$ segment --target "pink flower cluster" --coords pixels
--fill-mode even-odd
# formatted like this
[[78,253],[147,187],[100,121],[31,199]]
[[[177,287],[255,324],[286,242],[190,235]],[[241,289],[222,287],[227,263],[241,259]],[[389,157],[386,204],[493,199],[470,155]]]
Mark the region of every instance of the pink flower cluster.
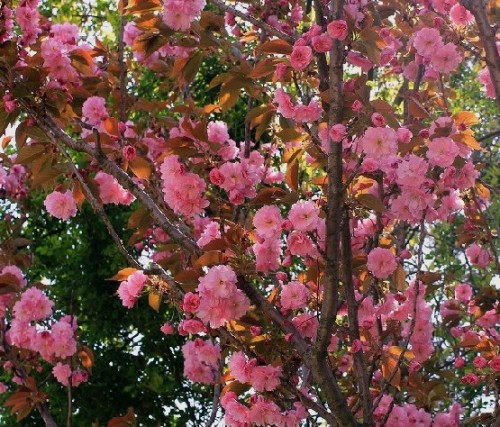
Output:
[[2,30],[0,33],[0,44],[4,42],[9,39],[12,35],[12,31],[14,23],[13,20],[13,14],[12,9],[5,5],[0,8],[0,27]]
[[98,186],[99,192],[99,196],[102,202],[106,204],[110,203],[118,205],[124,205],[129,206],[136,198],[129,192],[123,188],[113,176],[104,172],[100,171],[96,175],[94,179]]
[[129,309],[133,307],[139,298],[147,280],[147,276],[141,271],[136,271],[128,277],[127,281],[122,281],[117,291],[119,296],[122,301],[123,305]]
[[252,151],[248,158],[242,157],[239,162],[225,162],[218,168],[211,169],[209,176],[211,183],[220,187],[229,193],[229,199],[231,203],[238,205],[243,203],[246,198],[252,198],[256,196],[256,186],[264,179],[265,172],[264,157],[257,151]]
[[374,412],[374,417],[377,425],[385,419],[386,414],[390,411],[390,415],[385,425],[388,427],[402,427],[412,425],[423,427],[460,427],[460,415],[462,412],[461,406],[455,402],[448,413],[437,413],[433,421],[431,414],[430,414],[422,408],[418,409],[416,405],[407,403],[400,405],[396,404],[392,407],[393,397],[385,394],[380,401],[380,404]]
[[278,405],[272,401],[268,400],[261,396],[251,396],[249,400],[250,402],[250,408],[238,401],[238,397],[234,392],[230,391],[225,394],[221,399],[221,405],[225,411],[225,425],[229,427],[245,427],[250,425],[261,426],[294,427],[298,427],[303,419],[308,418],[308,413],[301,403],[298,402],[294,403],[294,408],[287,411],[282,411]]
[[243,384],[248,383],[258,392],[273,391],[279,386],[282,370],[281,366],[263,365],[259,365],[256,359],[247,360],[243,352],[240,351],[233,354],[229,359],[228,366],[232,376],[237,380]]
[[317,101],[311,100],[308,105],[301,104],[293,105],[290,96],[286,94],[281,88],[276,90],[273,102],[278,104],[278,113],[282,114],[285,118],[291,119],[298,123],[302,123],[318,121],[321,117],[323,113],[323,109]]
[[164,5],[163,20],[167,26],[175,30],[185,31],[190,28],[191,23],[201,12],[205,6],[206,2],[205,0],[164,0]]
[[435,71],[440,73],[447,74],[455,70],[462,60],[462,58],[456,47],[453,43],[444,44],[443,40],[438,29],[424,27],[416,33],[413,39],[413,44],[417,52],[423,59],[425,61],[430,64]]
[[220,369],[219,365],[220,363],[221,353],[220,346],[209,341],[205,341],[197,337],[195,340],[186,342],[182,348],[182,352],[184,357],[184,374],[190,381],[208,384],[216,382],[218,379]]
[[104,98],[96,96],[93,96],[86,99],[83,105],[82,110],[82,115],[85,120],[91,125],[97,128],[101,127],[102,123],[110,116],[106,109],[105,103],[106,103]]
[[76,202],[71,191],[67,189],[67,191],[63,193],[58,191],[54,191],[47,196],[44,202],[46,208],[48,213],[54,217],[61,219],[65,221],[72,217],[76,216],[77,212]]
[[467,257],[470,263],[479,267],[483,268],[487,267],[491,260],[490,252],[475,243],[468,246],[465,251]]
[[187,217],[192,217],[201,213],[209,204],[204,195],[206,187],[205,181],[196,174],[191,172],[187,172],[185,166],[179,162],[179,157],[176,155],[171,155],[165,158],[160,168],[163,185],[163,190],[165,202],[173,209],[175,213],[179,213]]
[[[23,199],[27,194],[27,190],[25,181],[26,175],[26,170],[23,165],[17,164],[12,164],[7,170],[4,168],[5,162],[4,165],[0,164],[0,188],[4,190],[7,196],[17,200]],[[15,162],[15,156],[11,156],[12,162]]]
[[344,40],[348,34],[348,29],[346,21],[342,20],[337,20],[328,24],[326,33],[323,33],[321,27],[315,24],[299,39],[296,42],[290,56],[290,64],[294,70],[301,71],[307,68],[313,59],[313,50],[318,53],[326,53],[332,48],[334,40]]
[[88,381],[88,372],[81,369],[73,370],[69,365],[58,362],[53,368],[52,372],[57,381],[63,385],[68,386],[71,379],[71,386],[76,387],[83,383]]
[[221,265],[210,268],[206,275],[199,279],[199,284],[197,290],[199,294],[199,304],[197,308],[188,311],[196,311],[196,315],[204,322],[215,328],[224,325],[227,321],[236,320],[243,316],[250,306],[250,301],[243,292],[236,287],[237,279],[235,272],[230,267]]
[[37,8],[39,0],[35,0],[28,2],[23,2],[15,9],[16,20],[21,30],[20,44],[23,46],[28,46],[34,43],[41,32],[40,26],[40,15]]
[[76,25],[66,23],[53,25],[51,29],[51,33],[53,37],[45,39],[41,45],[41,54],[44,60],[44,67],[49,70],[49,76],[52,80],[52,87],[54,87],[53,82],[57,81],[62,86],[69,84],[78,85],[80,82],[77,72],[71,63],[69,53],[77,48],[78,34],[79,31]]

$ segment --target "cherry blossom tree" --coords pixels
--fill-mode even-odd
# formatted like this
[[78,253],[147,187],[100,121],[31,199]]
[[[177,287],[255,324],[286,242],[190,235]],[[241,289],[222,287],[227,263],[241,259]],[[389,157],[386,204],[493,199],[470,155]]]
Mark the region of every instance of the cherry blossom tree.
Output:
[[[497,185],[484,179],[484,154],[495,149],[481,143],[500,133],[492,128],[488,137],[474,137],[482,118],[471,109],[459,108],[458,87],[469,84],[462,74],[469,70],[485,89],[476,96],[494,99],[500,110],[500,41],[493,23],[499,12],[496,2],[440,0],[406,1],[330,0],[225,2],[221,0],[120,0],[115,13],[118,30],[115,38],[105,41],[98,31],[87,32],[68,22],[58,22],[41,13],[39,0],[2,1],[0,5],[0,131],[15,128],[14,136],[4,135],[0,180],[3,222],[19,222],[21,236],[25,201],[43,192],[46,213],[61,221],[72,221],[88,203],[104,224],[127,264],[113,278],[124,310],[138,310],[138,300],[145,298],[157,313],[164,304],[177,313],[176,320],[158,318],[158,330],[188,338],[182,348],[185,378],[213,388],[213,402],[207,426],[222,418],[227,426],[274,425],[390,426],[415,425],[441,427],[492,422],[500,416],[498,402],[478,413],[477,405],[490,397],[500,402],[499,267],[497,228],[490,212]],[[78,313],[62,313],[45,283],[28,283],[15,244],[2,250],[0,278],[1,361],[10,383],[0,385],[10,395],[5,403],[20,421],[36,409],[47,426],[56,425],[44,387],[47,380],[71,389],[92,380],[93,354],[78,326]],[[446,275],[438,260],[439,230],[447,224],[461,224],[451,244],[467,270]],[[213,103],[194,90],[205,66],[216,61],[216,73],[204,90],[218,92]],[[130,239],[112,225],[108,204],[129,212]],[[134,412],[111,419],[108,425],[134,425]],[[67,425],[73,422],[69,403]]]

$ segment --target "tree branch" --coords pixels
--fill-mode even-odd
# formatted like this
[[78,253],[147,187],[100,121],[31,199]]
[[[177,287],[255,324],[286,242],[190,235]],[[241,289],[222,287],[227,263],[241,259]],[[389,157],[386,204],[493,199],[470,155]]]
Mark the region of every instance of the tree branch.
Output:
[[233,7],[227,5],[222,2],[224,1],[216,0],[212,0],[211,2],[224,12],[227,12],[244,20],[251,23],[257,27],[265,31],[269,34],[293,44],[296,42],[295,38],[256,18],[244,12]]
[[496,43],[496,33],[495,28],[490,25],[486,11],[486,6],[482,0],[461,0],[460,3],[474,15],[475,20],[479,33],[480,38],[485,52],[485,60],[490,73],[491,78],[495,92],[497,106],[500,111],[500,55],[499,55]]
[[79,141],[72,138],[63,130],[58,126],[54,119],[38,106],[31,106],[24,99],[19,99],[18,102],[29,116],[33,118],[41,129],[53,140],[60,141],[73,150],[86,153],[96,160],[100,167],[105,171],[115,177],[120,184],[142,202],[158,225],[176,242],[187,251],[196,255],[200,255],[200,250],[193,237],[184,231],[177,225],[170,221],[147,193],[134,183],[131,177],[114,162],[83,141]]
[[[360,340],[358,312],[358,304],[355,297],[355,291],[352,276],[352,259],[351,232],[349,222],[349,213],[346,208],[344,211],[344,218],[342,230],[342,247],[343,281],[347,305],[347,311],[349,322],[349,333],[351,344],[356,340]],[[372,410],[373,403],[369,385],[369,380],[363,350],[361,349],[354,354],[354,370],[360,392],[360,396],[363,410],[363,426],[374,426]]]

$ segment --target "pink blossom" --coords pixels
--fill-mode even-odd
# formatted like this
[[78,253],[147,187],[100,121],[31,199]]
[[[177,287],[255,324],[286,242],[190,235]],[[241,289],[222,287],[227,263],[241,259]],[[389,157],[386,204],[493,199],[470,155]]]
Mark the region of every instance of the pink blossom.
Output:
[[300,282],[296,281],[292,281],[282,287],[280,295],[281,306],[283,310],[294,310],[303,308],[306,304],[309,296],[309,289]]
[[460,369],[460,368],[464,367],[466,363],[464,358],[460,357],[456,357],[458,358],[455,358],[455,362],[454,363],[456,368]]
[[136,148],[130,145],[125,145],[122,150],[122,154],[125,159],[129,161],[133,160],[136,156],[137,152]]
[[79,37],[79,30],[78,26],[67,22],[62,24],[56,24],[52,25],[50,31],[54,38],[64,44],[76,45]]
[[187,341],[182,348],[185,361],[184,366],[184,374],[189,380],[207,384],[214,383],[218,378],[220,355],[220,349],[219,345],[198,338],[193,341]]
[[383,127],[386,125],[386,121],[384,117],[379,113],[373,113],[371,116],[371,120],[372,124],[376,127]]
[[314,314],[304,313],[293,318],[292,321],[293,324],[303,338],[310,338],[313,340],[315,340],[319,323],[317,318]]
[[124,41],[128,46],[132,47],[136,38],[141,34],[142,34],[142,32],[137,26],[134,22],[131,22],[127,23],[124,29]]
[[406,144],[410,142],[413,136],[412,132],[409,129],[405,128],[398,128],[396,132],[398,142],[401,143]]
[[465,26],[471,24],[475,21],[474,15],[470,12],[463,6],[457,3],[451,9],[449,15],[454,24],[459,25]]
[[466,283],[458,284],[455,288],[455,298],[460,301],[465,303],[469,302],[473,294],[472,289],[470,285]]
[[288,218],[292,224],[294,229],[300,231],[312,231],[316,229],[319,217],[319,210],[313,201],[307,200],[309,201],[299,201],[294,204],[291,208],[289,212]]
[[332,40],[329,35],[325,34],[320,34],[322,35],[314,36],[312,39],[312,45],[314,50],[319,53],[325,53],[329,51],[333,45]]
[[164,0],[164,7],[163,20],[166,25],[175,30],[185,31],[189,28],[191,24],[201,12],[205,6],[206,2],[205,0]]
[[129,205],[135,200],[134,196],[123,188],[113,176],[104,172],[100,171],[96,174],[94,179],[98,185],[99,191],[99,197],[103,203],[112,203],[118,205]]
[[329,137],[335,142],[342,142],[343,139],[346,135],[346,129],[344,125],[340,124],[334,124],[330,129],[328,133]]
[[252,386],[256,391],[260,392],[269,391],[273,391],[279,386],[280,382],[280,378],[282,371],[281,366],[263,365],[265,366],[257,366],[251,370],[249,381]]
[[283,221],[279,208],[276,206],[266,205],[259,209],[256,213],[253,219],[253,224],[256,228],[257,235],[263,238],[267,239],[278,238],[281,234],[281,228]]
[[261,243],[257,243],[253,245],[252,249],[255,255],[256,259],[256,267],[257,271],[266,272],[278,269],[281,253],[281,239],[266,239]]
[[171,323],[167,322],[161,326],[160,331],[165,335],[171,335],[173,334],[175,330],[174,327]]
[[83,105],[82,110],[82,115],[91,125],[96,126],[100,126],[104,120],[106,120],[109,116],[105,106],[105,99],[97,96],[93,96],[86,99]]
[[434,138],[428,145],[428,150],[426,155],[429,160],[430,164],[442,167],[448,167],[452,165],[455,159],[459,152],[457,144],[450,138],[446,137],[442,137],[438,138]]
[[184,336],[203,333],[207,333],[208,331],[207,327],[203,323],[203,322],[197,319],[186,319],[181,321],[178,327],[179,335]]
[[466,255],[471,263],[480,267],[485,268],[489,264],[490,260],[490,255],[488,250],[484,249],[480,246],[475,243],[468,246],[465,251]]
[[312,59],[313,55],[312,49],[308,46],[299,46],[295,45],[290,57],[290,61],[293,68],[298,71],[304,70],[310,63]]
[[369,126],[360,140],[360,146],[367,156],[377,160],[381,160],[388,157],[388,156],[396,154],[397,149],[396,134],[392,128],[384,127],[370,127]]
[[189,292],[184,295],[184,297],[182,306],[182,310],[187,312],[194,313],[198,310],[200,303],[200,299],[198,295],[191,292]]
[[58,191],[54,191],[47,196],[44,202],[45,207],[50,215],[63,220],[67,220],[72,217],[76,216],[77,212],[77,208],[75,200],[71,191],[67,189],[67,191],[63,193]]
[[431,57],[431,64],[434,69],[439,72],[444,74],[448,74],[452,71],[454,71],[461,62],[462,58],[456,47],[453,43],[448,43],[434,51]]
[[333,39],[343,40],[347,37],[348,33],[348,28],[347,24],[345,20],[337,20],[333,21],[327,25],[327,32],[329,36]]
[[488,68],[486,67],[479,71],[477,75],[479,82],[483,85],[486,92],[486,96],[489,98],[495,98],[495,91],[492,79]]
[[481,369],[486,367],[488,363],[487,359],[481,356],[476,356],[473,360],[473,364],[476,368]]
[[74,330],[72,326],[69,322],[64,319],[61,319],[53,324],[51,328],[52,344],[51,350],[55,356],[55,357],[59,358],[64,359],[71,356],[75,354],[77,350],[77,344],[74,335]]
[[498,372],[500,372],[500,356],[498,355],[496,355],[490,360],[489,365],[493,371]]
[[291,119],[301,123],[316,121],[320,119],[323,112],[322,108],[315,100],[311,100],[308,105],[301,105],[303,104],[293,105],[289,96],[280,88],[275,91],[273,102],[278,104],[278,112],[283,115],[283,117]]
[[428,170],[428,164],[424,159],[413,154],[411,154],[403,160],[398,166],[396,173],[396,181],[400,186],[414,188],[419,188],[423,184],[426,179],[426,174]]
[[354,50],[349,50],[346,60],[348,63],[354,66],[358,66],[363,70],[361,71],[367,72],[373,67],[374,63],[362,54],[358,52],[352,51]]
[[144,287],[147,280],[147,276],[141,271],[136,271],[125,281],[121,282],[117,292],[124,306],[130,309],[134,306],[138,299]]
[[429,28],[425,27],[417,32],[413,38],[413,44],[418,53],[422,56],[426,57],[430,57],[435,54],[437,50],[443,46],[443,42],[439,31],[433,28]]
[[318,256],[318,252],[316,247],[308,235],[304,232],[294,231],[288,235],[287,242],[287,248],[291,255],[316,258]]
[[478,320],[477,318],[476,324],[481,327],[486,329],[488,328],[492,328],[500,324],[500,314],[498,313],[496,308],[491,308],[493,309],[486,311]]
[[69,379],[72,375],[72,371],[71,367],[67,364],[63,364],[59,362],[53,367],[52,372],[54,376],[57,380],[60,383],[65,386],[69,386]]
[[72,372],[71,383],[73,387],[77,387],[82,383],[84,383],[88,381],[88,373],[86,370],[78,369]]
[[[250,302],[244,293],[236,287],[237,279],[236,275],[230,267],[221,265],[210,268],[206,275],[199,279],[199,284],[197,290],[199,293],[199,306],[196,313],[201,320],[213,327],[219,327],[225,324],[227,321],[239,319],[244,315],[250,306]],[[192,304],[197,305],[193,298]]]
[[479,377],[475,374],[471,372],[462,377],[461,380],[462,383],[467,385],[474,386],[478,385],[480,381]]
[[34,287],[30,287],[21,294],[21,298],[15,304],[13,308],[13,313],[17,320],[27,322],[45,319],[52,315],[52,309],[55,303],[49,299],[40,289]]
[[374,276],[380,279],[385,279],[391,275],[395,271],[397,267],[397,263],[396,258],[392,252],[389,249],[377,247],[370,252],[368,256],[367,262],[367,266]]
[[210,221],[205,227],[200,237],[197,242],[198,246],[202,247],[206,245],[212,241],[221,238],[220,224],[214,221]]
[[209,141],[217,143],[222,144],[227,141],[230,137],[229,138],[228,128],[226,123],[222,121],[217,121],[208,123],[207,128],[207,133]]

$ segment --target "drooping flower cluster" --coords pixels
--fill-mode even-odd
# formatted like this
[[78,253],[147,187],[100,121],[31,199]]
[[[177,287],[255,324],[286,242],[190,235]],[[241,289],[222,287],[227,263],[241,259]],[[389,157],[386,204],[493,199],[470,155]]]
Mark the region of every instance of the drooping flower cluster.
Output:
[[298,427],[303,419],[307,418],[308,414],[303,405],[299,402],[295,402],[292,409],[283,412],[276,403],[261,396],[253,396],[250,400],[250,408],[238,401],[238,397],[234,392],[230,391],[225,394],[221,400],[221,405],[225,411],[225,424],[230,427],[239,427],[249,425],[263,426],[268,425],[273,425],[279,427]]
[[192,381],[207,384],[217,382],[220,370],[219,363],[220,365],[221,351],[219,345],[213,343],[207,340],[203,340],[200,338],[196,338],[195,340],[186,342],[182,348],[182,350],[184,357],[184,375]]
[[250,305],[250,302],[245,294],[236,287],[237,279],[236,274],[230,267],[221,265],[210,268],[206,275],[200,278],[197,290],[199,294],[199,304],[195,311],[197,316],[204,322],[215,328],[224,325],[227,321],[236,320],[243,316],[247,311]]
[[[24,357],[33,358],[33,353],[40,356],[47,362],[54,365],[54,377],[67,385],[67,381],[62,381],[63,376],[59,368],[60,362],[65,361],[77,353],[77,343],[75,335],[77,328],[76,318],[72,316],[64,316],[56,321],[52,321],[54,302],[40,289],[34,286],[25,288],[28,283],[21,271],[15,266],[10,265],[4,267],[0,273],[0,277],[12,284],[16,283],[15,289],[0,296],[1,315],[4,319],[9,310],[11,315],[7,324],[5,337],[8,344],[24,351],[19,357],[19,362]],[[73,374],[73,385],[77,386],[82,382],[86,381],[88,376],[86,371],[75,368]],[[7,373],[11,368],[8,361],[3,366]]]
[[129,309],[133,307],[139,298],[147,280],[147,276],[141,271],[136,271],[130,275],[126,281],[122,281],[117,291],[119,296],[122,301],[123,305]]
[[160,168],[163,186],[164,199],[174,212],[179,213],[187,217],[192,217],[201,213],[209,204],[208,200],[204,196],[206,185],[205,181],[196,174],[191,172],[187,172],[185,166],[179,162],[179,157],[176,155],[170,155],[165,158]]
[[129,192],[123,188],[113,176],[104,172],[100,171],[96,175],[94,179],[98,185],[99,192],[99,196],[102,202],[106,204],[110,203],[118,205],[124,205],[129,206],[136,198]]
[[319,120],[323,113],[323,109],[317,101],[311,100],[308,105],[300,104],[294,105],[291,100],[290,96],[286,94],[281,88],[276,90],[273,102],[278,105],[278,112],[286,118],[291,119],[299,123],[312,122]]
[[274,391],[279,386],[282,370],[281,366],[263,365],[258,365],[256,359],[247,360],[243,352],[236,352],[229,359],[228,365],[232,376],[241,383],[249,383],[257,392]]

